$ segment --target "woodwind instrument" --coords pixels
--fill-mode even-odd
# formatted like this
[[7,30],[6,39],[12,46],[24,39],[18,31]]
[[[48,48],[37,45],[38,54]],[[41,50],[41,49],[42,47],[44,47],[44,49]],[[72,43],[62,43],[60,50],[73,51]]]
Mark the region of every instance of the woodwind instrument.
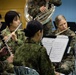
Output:
[[70,28],[69,26],[68,28],[54,35],[58,35],[64,32]]
[[12,55],[12,53],[6,41],[2,40],[8,50],[9,54]]
[[[19,25],[12,33],[14,32],[15,33],[19,28],[22,24],[21,22]],[[11,34],[6,41],[7,43],[9,41],[12,36]]]
[[2,34],[0,34],[0,39],[1,39],[3,43],[6,47],[10,55],[12,55],[12,53],[7,43],[3,38]]

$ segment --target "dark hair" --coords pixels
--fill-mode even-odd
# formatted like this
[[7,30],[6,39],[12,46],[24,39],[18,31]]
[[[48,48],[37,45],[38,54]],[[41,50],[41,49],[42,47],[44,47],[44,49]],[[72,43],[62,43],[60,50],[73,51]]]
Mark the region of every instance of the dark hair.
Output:
[[5,15],[5,21],[9,28],[10,24],[11,23],[12,23],[14,18],[18,16],[19,17],[20,17],[18,13],[15,11],[8,11]]
[[36,32],[40,30],[41,32],[43,29],[43,27],[41,23],[36,20],[32,20],[28,22],[27,26],[24,30],[25,34],[25,36],[29,37],[33,37],[34,36]]

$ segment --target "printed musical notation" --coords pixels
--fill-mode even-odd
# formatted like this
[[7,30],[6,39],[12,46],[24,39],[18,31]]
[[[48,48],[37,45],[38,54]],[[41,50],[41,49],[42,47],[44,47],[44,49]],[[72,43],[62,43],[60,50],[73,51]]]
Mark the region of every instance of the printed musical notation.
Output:
[[61,62],[62,59],[65,51],[68,44],[69,40],[68,36],[58,35],[60,36],[58,36],[55,38],[51,38],[45,37],[42,39],[42,43],[46,49],[47,50],[47,54],[48,54],[51,61],[54,62]]

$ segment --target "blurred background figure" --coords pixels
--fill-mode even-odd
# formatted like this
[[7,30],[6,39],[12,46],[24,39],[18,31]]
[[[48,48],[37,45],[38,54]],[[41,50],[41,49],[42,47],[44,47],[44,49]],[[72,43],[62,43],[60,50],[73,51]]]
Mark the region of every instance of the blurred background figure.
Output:
[[[53,25],[52,25],[52,19],[51,19],[51,16],[52,16],[53,13],[54,13],[54,10],[55,10],[54,6],[60,6],[62,3],[61,0],[28,0],[28,1],[26,1],[26,4],[28,7],[25,12],[29,13],[25,15],[27,16],[29,14],[30,16],[32,16],[33,19],[36,19],[39,20],[39,19],[36,18],[36,17],[42,17],[41,20],[44,20],[44,22],[43,21],[40,22],[43,24],[43,31],[44,33],[43,34],[44,36],[49,36],[49,34],[51,34],[52,31]],[[46,13],[48,13],[49,11],[51,11],[50,14],[43,17],[42,16]],[[50,17],[47,22],[46,19],[49,17]],[[26,17],[27,20],[28,18],[30,19],[30,17]],[[39,16],[39,14],[41,15]],[[50,16],[50,15],[52,15]],[[47,11],[48,10],[48,11]],[[47,18],[46,17],[47,17]],[[45,23],[44,23],[45,22]]]

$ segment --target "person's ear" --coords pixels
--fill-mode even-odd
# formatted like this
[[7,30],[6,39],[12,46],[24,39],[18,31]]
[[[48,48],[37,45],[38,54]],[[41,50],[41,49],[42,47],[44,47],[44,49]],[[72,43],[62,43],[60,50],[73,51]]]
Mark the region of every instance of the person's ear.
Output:
[[41,35],[40,34],[40,29],[37,33],[37,36]]

